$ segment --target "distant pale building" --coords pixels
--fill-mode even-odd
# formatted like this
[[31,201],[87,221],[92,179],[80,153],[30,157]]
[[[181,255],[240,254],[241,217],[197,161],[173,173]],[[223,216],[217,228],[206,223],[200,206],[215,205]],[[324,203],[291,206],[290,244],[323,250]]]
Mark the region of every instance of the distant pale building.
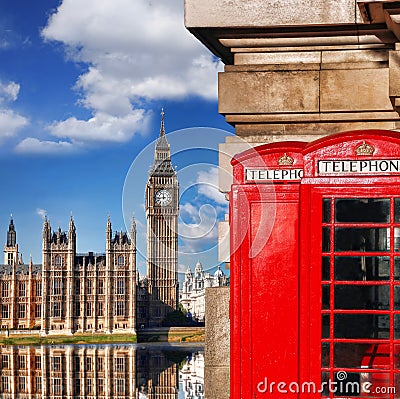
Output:
[[205,318],[205,292],[206,288],[212,287],[225,286],[229,285],[229,278],[224,274],[219,265],[214,274],[204,272],[201,262],[199,260],[196,265],[193,274],[189,266],[187,269],[180,293],[180,302],[184,308],[188,313],[188,317],[190,317],[194,320],[200,322],[204,322]]

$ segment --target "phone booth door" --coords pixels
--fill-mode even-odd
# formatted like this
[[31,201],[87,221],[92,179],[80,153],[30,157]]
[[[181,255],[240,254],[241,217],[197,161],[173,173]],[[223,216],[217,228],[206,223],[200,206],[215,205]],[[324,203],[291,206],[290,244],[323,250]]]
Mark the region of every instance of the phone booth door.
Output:
[[400,214],[399,139],[396,146],[386,140],[381,131],[377,136],[367,131],[368,146],[375,152],[358,156],[351,152],[365,144],[359,140],[359,134],[349,134],[326,140],[316,151],[312,144],[312,155],[305,155],[305,177],[302,187],[302,199],[308,204],[302,216],[302,236],[310,238],[302,254],[303,264],[300,279],[302,286],[308,287],[309,295],[303,296],[302,309],[302,343],[310,348],[308,356],[304,350],[301,359],[302,380],[314,383],[317,391],[310,391],[308,397],[317,398],[385,398],[392,399],[400,397]]

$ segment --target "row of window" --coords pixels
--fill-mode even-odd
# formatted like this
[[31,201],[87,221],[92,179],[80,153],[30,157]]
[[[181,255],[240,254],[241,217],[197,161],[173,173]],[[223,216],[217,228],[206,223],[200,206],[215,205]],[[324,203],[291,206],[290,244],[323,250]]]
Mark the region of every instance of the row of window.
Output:
[[[63,282],[61,278],[56,278],[52,280],[51,293],[53,295],[62,295],[63,293],[64,286]],[[125,285],[125,278],[118,278],[115,283],[115,293],[118,295],[124,295],[126,290]],[[8,298],[10,294],[10,282],[2,282],[1,289],[1,296],[4,298]],[[21,281],[18,285],[18,297],[25,297],[27,292],[26,289],[26,283]],[[42,281],[37,281],[34,286],[35,290],[34,292],[34,296],[42,296]],[[97,282],[97,294],[102,295],[104,294],[104,280],[100,278]],[[87,280],[86,289],[86,294],[91,295],[93,294],[93,280]],[[80,296],[81,292],[81,287],[78,283],[75,288],[75,294]]]
[[[8,298],[10,293],[10,283],[8,282],[2,282],[1,289],[1,296],[4,298]],[[18,297],[25,297],[26,295],[26,283],[21,281],[18,285]],[[41,281],[37,281],[34,286],[34,296],[41,296],[42,294],[42,285]]]
[[[65,262],[64,258],[60,255],[56,255],[53,259],[53,265],[56,267],[62,267],[65,263]],[[121,255],[120,255],[116,258],[116,262],[119,267],[125,266],[125,257]],[[13,255],[11,252],[9,255]],[[8,263],[11,264],[13,263]]]
[[[65,360],[65,358],[58,356],[52,356],[50,362],[50,366],[52,371],[62,371]],[[114,366],[113,368],[115,372],[125,372],[126,366],[126,357],[116,357],[114,360]],[[27,355],[18,355],[16,358],[17,362],[17,366],[18,370],[22,370],[27,369]],[[1,366],[3,370],[9,369],[11,368],[10,359],[8,354],[3,354],[1,357]],[[91,357],[85,357],[85,367],[86,371],[94,371],[93,367],[94,359]],[[74,372],[78,373],[81,369],[81,360],[82,358],[78,356],[73,357],[74,368]],[[100,372],[104,371],[104,358],[98,357],[96,360],[96,370]],[[42,366],[42,360],[41,356],[36,355],[34,358],[34,366],[36,370],[41,370]]]
[[[64,393],[63,386],[61,378],[51,378],[51,393],[56,395],[60,395]],[[5,393],[11,392],[11,388],[10,377],[6,376],[2,376],[1,381],[1,391]],[[117,394],[125,394],[125,387],[126,383],[124,379],[116,379],[115,384],[115,390]],[[26,392],[27,388],[26,377],[21,375],[18,379],[18,392]],[[105,389],[104,379],[96,379],[97,387],[97,393],[101,395],[105,394],[104,387]],[[93,394],[94,390],[92,378],[85,381],[85,388],[86,394]],[[42,377],[38,376],[34,379],[35,383],[35,392],[42,392]],[[75,379],[75,392],[81,392],[81,384],[79,379]]]
[[[53,302],[52,304],[50,317],[61,318],[63,315],[63,309],[62,302]],[[125,316],[126,310],[126,303],[123,301],[119,301],[114,304],[113,316]],[[27,317],[27,304],[18,304],[17,311],[18,318],[23,319]],[[10,308],[8,304],[4,304],[6,305],[1,305],[1,315],[2,319],[6,319],[10,318]],[[92,303],[85,303],[85,316],[90,317],[94,315]],[[104,306],[103,302],[97,302],[97,317],[104,317]],[[34,314],[35,318],[41,318],[41,314],[42,308],[41,304],[34,304],[35,313]],[[81,308],[79,303],[74,303],[74,316],[77,317],[81,316]]]
[[[126,305],[125,301],[118,301],[114,303],[113,310],[113,316],[126,316]],[[94,317],[94,311],[93,313],[94,308],[93,303],[85,303],[84,307],[85,317]],[[103,302],[97,302],[97,309],[96,316],[100,317],[104,317],[104,306]],[[81,317],[81,308],[80,303],[74,303],[74,317]],[[55,302],[54,304],[58,303],[57,310],[61,306],[61,302]],[[52,316],[55,317],[61,317],[61,313],[60,316]]]
[[[25,304],[18,304],[17,311],[18,318],[22,319],[27,317],[27,305]],[[3,319],[6,319],[10,318],[10,312],[9,305],[5,304],[6,305],[1,305],[1,315]],[[34,307],[34,317],[36,318],[40,318],[41,316],[41,304],[35,304]]]

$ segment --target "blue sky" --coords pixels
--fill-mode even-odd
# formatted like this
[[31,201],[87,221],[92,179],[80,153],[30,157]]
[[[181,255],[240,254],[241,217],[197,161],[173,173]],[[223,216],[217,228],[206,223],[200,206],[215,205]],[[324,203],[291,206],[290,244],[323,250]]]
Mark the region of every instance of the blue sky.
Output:
[[[47,213],[53,227],[66,229],[71,210],[77,227],[78,251],[104,252],[105,228],[108,212],[115,230],[126,229],[123,214],[134,210],[140,230],[145,224],[143,205],[145,173],[128,175],[132,163],[146,171],[151,161],[154,140],[158,137],[161,106],[166,110],[166,133],[178,131],[171,139],[171,147],[184,195],[181,201],[180,232],[182,232],[180,266],[193,265],[199,258],[206,268],[217,265],[215,244],[216,222],[221,219],[228,206],[216,190],[217,146],[232,129],[217,112],[217,73],[223,66],[183,27],[183,1],[175,0],[156,2],[149,0],[88,0],[40,1],[15,0],[0,2],[0,174],[3,188],[0,197],[0,233],[5,241],[10,212],[14,216],[18,242],[26,262],[31,254],[35,263],[41,263],[41,231],[43,213]],[[129,194],[124,188],[125,180],[137,189]],[[139,245],[143,253],[143,231],[138,231]],[[139,259],[140,271],[144,272],[144,259]],[[130,204],[124,212],[122,206],[122,196],[125,204]],[[200,141],[191,141],[190,137],[201,137]],[[194,150],[193,146],[203,146],[201,150]],[[210,129],[191,129],[204,126]]]

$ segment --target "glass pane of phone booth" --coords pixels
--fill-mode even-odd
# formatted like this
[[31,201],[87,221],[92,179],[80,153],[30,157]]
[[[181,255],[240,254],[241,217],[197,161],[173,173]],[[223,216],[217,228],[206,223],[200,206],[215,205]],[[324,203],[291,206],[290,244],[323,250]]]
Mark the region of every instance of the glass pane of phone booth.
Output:
[[400,198],[323,198],[322,210],[321,313],[322,332],[321,337],[321,355],[322,398],[348,398],[353,397],[376,398],[400,398],[400,391],[394,394],[393,390],[400,381]]

